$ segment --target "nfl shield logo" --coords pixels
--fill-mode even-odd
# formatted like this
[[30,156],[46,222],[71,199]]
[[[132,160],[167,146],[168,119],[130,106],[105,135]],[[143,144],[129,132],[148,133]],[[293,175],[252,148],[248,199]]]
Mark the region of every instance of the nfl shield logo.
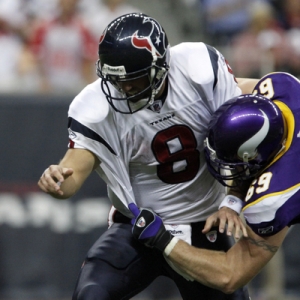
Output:
[[217,239],[217,232],[215,229],[214,231],[210,231],[210,232],[206,234],[207,239],[211,242],[214,243]]
[[144,227],[146,223],[144,217],[141,217],[137,222],[137,224],[136,222],[137,227]]
[[237,203],[237,200],[233,198],[229,197],[228,199],[228,203],[229,205],[233,205]]
[[152,111],[156,112],[160,112],[162,105],[162,101],[160,100],[155,100],[154,102],[150,107]]

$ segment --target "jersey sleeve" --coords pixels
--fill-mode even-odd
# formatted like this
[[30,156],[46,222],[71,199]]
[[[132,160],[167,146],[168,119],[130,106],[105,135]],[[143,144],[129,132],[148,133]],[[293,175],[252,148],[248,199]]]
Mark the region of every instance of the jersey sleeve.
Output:
[[112,204],[126,215],[131,215],[126,208],[130,203],[135,202],[133,193],[129,177],[128,163],[123,155],[120,144],[119,136],[113,115],[110,111],[110,107],[104,96],[101,98],[101,93],[97,90],[101,87],[98,79],[96,82],[86,87],[73,101],[70,106],[68,114],[69,146],[71,148],[87,149],[97,156],[101,163],[96,170],[101,177],[109,186],[123,205],[114,203]]
[[236,79],[230,66],[228,62],[222,54],[217,50],[211,46],[207,46],[208,51],[210,58],[211,64],[214,71],[214,75],[215,77],[212,94],[212,97],[209,102],[212,111],[214,111],[225,102],[230,99],[237,96],[241,95],[241,91],[237,83]]
[[[91,151],[102,161],[101,152],[99,150],[105,147],[113,154],[117,155],[117,145],[111,145],[112,141],[116,143],[116,139],[110,138],[116,134],[112,131],[110,136],[103,125],[110,122],[113,123],[113,119],[109,115],[109,105],[104,97],[102,97],[101,93],[97,93],[98,86],[94,83],[88,86],[80,93],[75,98],[70,105],[68,113],[68,119],[69,137],[72,142],[69,147],[76,148],[85,148]],[[99,85],[101,84],[97,81],[96,81]],[[113,128],[110,129],[113,131]]]
[[212,113],[221,105],[226,101],[241,94],[241,91],[238,85],[232,70],[224,56],[215,48],[204,43],[187,43],[184,53],[189,53],[188,58],[182,57],[182,59],[185,63],[188,76],[191,78],[192,84],[199,92],[211,113]]

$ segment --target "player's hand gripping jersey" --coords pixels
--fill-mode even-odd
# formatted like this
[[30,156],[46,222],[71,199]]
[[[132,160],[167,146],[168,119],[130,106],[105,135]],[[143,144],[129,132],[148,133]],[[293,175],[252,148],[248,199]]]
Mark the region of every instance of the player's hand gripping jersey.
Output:
[[203,142],[211,115],[218,107],[228,99],[241,94],[233,75],[223,56],[213,48],[201,43],[184,43],[171,48],[171,62],[167,80],[168,90],[166,98],[162,100],[156,100],[152,106],[130,115],[118,113],[113,110],[108,103],[101,89],[101,78],[87,87],[73,100],[69,110],[70,148],[83,148],[91,151],[102,161],[96,171],[108,184],[111,201],[116,208],[128,217],[133,217],[127,207],[129,203],[134,202],[139,207],[150,207],[161,216],[166,224],[180,224],[202,221],[218,209],[219,204],[224,195],[223,187],[211,176],[207,169],[203,153]]
[[272,100],[277,104],[285,117],[288,133],[285,148],[271,163],[258,178],[253,181],[248,191],[246,198],[246,204],[243,209],[245,218],[249,226],[259,235],[273,235],[277,233],[285,227],[300,222],[300,158],[300,83],[298,79],[286,73],[271,73],[260,80],[256,86],[255,93],[259,93]]

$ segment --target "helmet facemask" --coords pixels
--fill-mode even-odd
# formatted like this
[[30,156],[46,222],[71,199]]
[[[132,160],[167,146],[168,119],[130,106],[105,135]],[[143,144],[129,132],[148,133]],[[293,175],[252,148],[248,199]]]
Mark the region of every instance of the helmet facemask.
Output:
[[254,178],[258,174],[261,169],[261,166],[252,161],[250,157],[246,153],[242,160],[237,159],[233,162],[226,161],[218,158],[215,150],[213,150],[209,143],[209,139],[207,137],[204,142],[205,147],[204,151],[207,164],[208,168],[210,172],[221,184],[225,186],[232,187],[239,185],[240,181],[248,180]]
[[262,173],[282,151],[285,147],[286,135],[287,134],[285,121],[282,113],[277,105],[268,99],[259,95],[253,95],[249,94],[236,97],[226,102],[213,114],[212,119],[209,125],[209,131],[204,146],[205,156],[209,170],[214,177],[223,185],[228,186],[240,185],[243,181],[254,179]]
[[[116,111],[125,114],[132,114],[153,104],[156,95],[158,94],[167,75],[169,67],[166,63],[163,67],[158,66],[154,64],[148,68],[136,72],[126,73],[124,66],[115,67],[107,66],[105,63],[101,69],[101,66],[100,58],[97,62],[97,75],[102,79],[101,86],[103,92],[106,96],[108,102]],[[122,84],[131,81],[138,80],[145,77],[147,78],[148,84],[145,88],[132,95],[126,92],[121,88]],[[111,91],[111,87],[112,87],[120,93],[115,93]],[[126,106],[122,106],[121,102],[126,102]]]

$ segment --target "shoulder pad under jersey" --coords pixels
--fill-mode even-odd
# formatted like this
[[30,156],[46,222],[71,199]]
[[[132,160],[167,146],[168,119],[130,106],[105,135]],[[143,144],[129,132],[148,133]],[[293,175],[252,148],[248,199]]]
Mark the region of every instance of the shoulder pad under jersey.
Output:
[[68,115],[74,119],[80,122],[85,124],[98,123],[102,121],[106,118],[110,111],[110,107],[108,102],[107,102],[106,98],[101,89],[100,83],[100,79],[99,79],[85,87],[74,99],[70,105]]

